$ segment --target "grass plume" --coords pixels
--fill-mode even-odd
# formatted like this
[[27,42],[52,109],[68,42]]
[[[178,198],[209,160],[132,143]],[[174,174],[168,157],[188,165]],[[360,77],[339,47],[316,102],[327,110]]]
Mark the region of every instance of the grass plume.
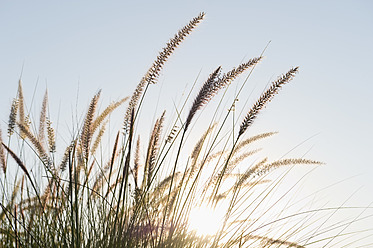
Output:
[[83,127],[80,139],[80,143],[83,150],[83,156],[86,161],[88,160],[90,143],[91,139],[92,139],[93,131],[92,126],[93,128],[93,122],[97,106],[101,91],[99,91],[92,99],[90,104],[85,118]]
[[287,73],[278,78],[277,80],[273,82],[269,88],[263,93],[257,101],[252,107],[247,114],[242,122],[240,127],[238,136],[241,136],[253,122],[254,120],[258,115],[261,109],[263,109],[271,100],[278,92],[284,84],[288,83],[295,75],[298,71],[298,67],[297,67],[290,69]]
[[[6,156],[5,151],[3,146],[1,144],[0,149],[0,165],[2,170],[5,175],[6,171],[6,164],[7,166],[6,160]],[[2,135],[2,131],[0,126],[0,144],[4,143],[3,142]]]
[[44,96],[43,100],[40,114],[39,129],[38,138],[40,141],[44,141],[45,139],[46,126],[47,116],[47,112],[48,96],[48,92],[46,91],[44,95]]
[[[205,17],[202,12],[176,33],[161,51],[130,97],[120,98],[100,110],[101,89],[90,101],[81,123],[71,129],[71,139],[54,130],[48,111],[54,100],[45,94],[41,104],[40,119],[35,122],[29,118],[38,114],[24,112],[25,101],[20,80],[17,94],[11,105],[8,123],[8,142],[4,142],[0,128],[0,192],[0,247],[99,247],[138,247],[165,248],[188,247],[192,248],[259,247],[355,247],[360,245],[364,234],[346,231],[352,225],[371,218],[370,207],[361,208],[317,206],[318,201],[313,198],[307,203],[294,197],[294,193],[305,177],[296,180],[287,178],[294,168],[300,165],[319,166],[324,163],[308,158],[273,158],[272,150],[266,149],[270,138],[278,132],[263,132],[244,139],[244,133],[255,123],[255,119],[285,84],[292,80],[298,70],[297,66],[274,81],[251,107],[241,123],[235,113],[248,107],[239,103],[234,106],[226,103],[232,89],[228,86],[243,73],[261,61],[263,54],[250,60],[223,74],[221,67],[207,75],[194,99],[190,100],[188,95],[180,107],[175,107],[175,114],[155,108],[153,124],[143,112],[149,101],[143,101],[148,85],[156,83],[166,62],[180,44]],[[213,117],[204,116],[197,121],[195,116],[204,106],[215,104],[212,100],[222,89],[226,90],[216,107]],[[112,120],[114,111],[126,103],[128,108],[118,117],[125,120],[125,133]],[[333,220],[336,211],[355,211],[352,219]],[[239,82],[232,102],[236,102],[247,81],[248,76],[244,82]],[[65,141],[65,146],[55,139]],[[151,109],[155,103],[150,101]],[[232,117],[233,122],[226,121]]]
[[228,72],[220,77],[221,67],[219,67],[211,74],[202,87],[194,101],[187,118],[185,124],[185,130],[187,130],[190,124],[192,119],[197,111],[199,109],[210,101],[214,95],[216,95],[219,90],[226,87],[228,85],[238,76],[246,70],[251,67],[257,64],[263,57],[259,57],[250,60],[247,62],[242,64]]
[[19,104],[19,103],[18,99],[14,98],[12,102],[11,109],[9,117],[8,126],[8,135],[10,136],[14,133],[14,129],[16,125],[16,118],[18,110]]
[[139,100],[148,84],[155,84],[158,77],[166,62],[171,55],[174,51],[180,44],[196,27],[203,19],[206,13],[201,12],[198,16],[194,18],[185,26],[178,31],[175,35],[166,45],[159,54],[156,59],[148,70],[143,77],[140,82],[137,86],[130,99],[129,105],[128,105],[124,120],[124,127],[126,131],[128,128],[128,124],[130,116],[132,109],[136,110]]

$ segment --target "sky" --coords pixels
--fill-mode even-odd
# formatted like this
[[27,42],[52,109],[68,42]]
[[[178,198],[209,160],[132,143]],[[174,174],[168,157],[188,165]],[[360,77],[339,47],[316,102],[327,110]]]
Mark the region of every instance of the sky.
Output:
[[330,185],[328,197],[337,205],[348,200],[347,205],[368,206],[373,200],[373,162],[371,158],[373,134],[373,101],[371,95],[373,84],[371,77],[373,50],[373,2],[367,0],[345,1],[212,1],[48,1],[1,1],[0,8],[0,126],[5,130],[11,102],[17,91],[18,78],[22,77],[26,101],[33,102],[29,107],[37,113],[45,90],[48,89],[51,118],[62,128],[71,125],[70,117],[72,112],[84,111],[91,97],[101,88],[104,103],[130,95],[141,78],[170,37],[192,18],[202,11],[206,12],[206,18],[175,52],[166,65],[159,79],[159,85],[152,86],[154,101],[161,99],[157,109],[173,107],[173,103],[179,100],[186,85],[191,85],[201,72],[202,79],[220,65],[227,71],[241,62],[259,55],[270,40],[271,41],[264,54],[265,58],[257,67],[249,80],[247,93],[251,104],[269,82],[293,66],[300,66],[300,71],[292,83],[285,87],[263,112],[250,132],[280,131],[271,144],[274,155],[279,157],[289,152],[294,157],[303,156],[325,162],[324,166],[315,170],[306,185],[311,191]]

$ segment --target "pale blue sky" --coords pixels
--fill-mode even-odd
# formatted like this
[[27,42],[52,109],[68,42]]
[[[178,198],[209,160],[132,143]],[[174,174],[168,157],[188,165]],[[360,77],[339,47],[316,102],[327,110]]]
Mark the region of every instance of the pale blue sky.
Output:
[[11,101],[16,93],[18,80],[23,64],[24,68],[22,77],[26,99],[30,102],[36,85],[35,106],[40,101],[47,84],[49,93],[52,119],[57,117],[58,108],[61,103],[60,125],[69,125],[68,121],[62,120],[75,106],[76,93],[79,87],[79,108],[84,109],[92,96],[101,88],[104,101],[108,102],[130,94],[167,40],[181,27],[201,11],[206,12],[206,18],[193,34],[185,41],[166,65],[160,79],[161,84],[153,89],[159,93],[161,87],[170,101],[164,105],[172,107],[172,100],[176,101],[186,84],[191,84],[202,68],[202,75],[207,75],[220,64],[227,70],[248,58],[258,56],[269,40],[273,41],[265,54],[265,59],[255,70],[248,92],[255,88],[259,93],[269,81],[293,66],[300,66],[300,72],[292,84],[286,87],[260,117],[252,131],[281,131],[276,140],[282,149],[280,155],[314,135],[318,134],[292,153],[296,158],[309,150],[307,157],[324,161],[328,165],[315,171],[311,185],[326,185],[357,175],[333,189],[333,195],[340,199],[339,205],[360,186],[364,186],[355,196],[350,205],[368,205],[373,199],[373,162],[371,158],[373,135],[372,64],[373,52],[373,2],[368,0],[350,1],[205,1],[0,1],[0,119],[3,130],[8,117]]

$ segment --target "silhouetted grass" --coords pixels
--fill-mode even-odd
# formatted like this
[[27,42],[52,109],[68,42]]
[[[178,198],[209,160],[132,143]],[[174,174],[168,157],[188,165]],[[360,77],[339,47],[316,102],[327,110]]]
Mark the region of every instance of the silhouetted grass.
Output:
[[[109,104],[102,112],[98,113],[101,90],[92,98],[80,129],[66,147],[56,147],[55,130],[48,114],[48,95],[46,91],[41,107],[40,120],[34,124],[30,120],[30,113],[26,113],[21,80],[19,84],[17,96],[11,105],[8,126],[8,140],[0,133],[1,197],[0,222],[0,247],[309,247],[331,246],[333,240],[355,236],[340,230],[359,220],[360,216],[352,221],[348,220],[325,225],[329,215],[323,215],[344,208],[308,208],[290,214],[286,211],[293,206],[281,203],[282,198],[291,198],[288,192],[277,194],[289,170],[272,177],[271,172],[281,167],[300,165],[320,166],[322,162],[304,158],[287,158],[271,161],[260,153],[257,142],[266,140],[277,133],[268,132],[245,138],[247,129],[254,124],[256,118],[284,85],[290,82],[298,71],[298,67],[294,67],[274,81],[250,108],[241,122],[232,124],[226,120],[234,114],[233,108],[238,96],[231,100],[231,107],[221,119],[213,118],[206,129],[199,128],[198,121],[205,125],[207,120],[196,120],[195,116],[237,77],[249,70],[253,70],[262,59],[262,55],[252,59],[225,73],[220,66],[203,83],[193,102],[186,98],[184,106],[190,105],[189,113],[177,108],[177,116],[172,118],[164,111],[155,122],[148,138],[148,131],[136,128],[142,103],[150,84],[156,84],[160,72],[175,49],[203,19],[205,14],[201,13],[184,27],[170,40],[137,86],[132,96]],[[102,141],[111,114],[125,103],[124,127],[116,132],[112,144]],[[219,221],[206,229],[214,229],[213,233],[206,233],[198,228],[215,219]],[[199,211],[204,212],[199,223],[192,217]],[[191,140],[189,133],[200,133],[199,139]],[[99,146],[110,148],[110,153],[104,154]],[[192,149],[184,146],[187,141],[194,144]],[[346,245],[352,247],[354,243],[349,240]],[[241,125],[236,134],[237,124]],[[204,219],[210,215],[213,219]]]

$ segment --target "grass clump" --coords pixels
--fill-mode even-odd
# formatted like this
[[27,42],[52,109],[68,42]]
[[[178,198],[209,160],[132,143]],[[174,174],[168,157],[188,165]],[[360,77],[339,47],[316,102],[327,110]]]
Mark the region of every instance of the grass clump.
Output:
[[[278,201],[271,201],[287,172],[275,177],[270,176],[271,172],[281,167],[299,165],[322,165],[319,161],[303,158],[284,158],[272,161],[266,156],[260,157],[260,150],[255,143],[273,136],[276,132],[268,132],[245,138],[247,131],[261,112],[284,85],[290,82],[298,71],[298,67],[294,67],[274,81],[262,94],[241,120],[238,131],[227,121],[234,113],[233,108],[239,94],[231,101],[230,110],[220,119],[216,117],[221,109],[217,107],[213,119],[196,141],[190,140],[196,115],[221,91],[226,90],[237,77],[250,70],[248,78],[255,67],[262,59],[262,55],[252,59],[225,73],[220,66],[210,74],[191,104],[189,112],[185,113],[182,109],[190,102],[186,99],[183,107],[176,110],[176,118],[169,117],[165,111],[157,118],[146,141],[147,134],[136,127],[141,115],[140,109],[150,85],[156,84],[161,70],[174,51],[203,19],[205,14],[201,13],[184,27],[170,40],[137,86],[132,96],[109,104],[102,112],[98,112],[101,90],[92,98],[79,131],[74,134],[68,145],[57,153],[55,129],[48,115],[48,93],[43,98],[38,130],[25,112],[21,80],[18,87],[18,93],[12,104],[8,124],[8,141],[0,131],[1,198],[0,219],[0,247],[307,247],[313,244],[326,244],[340,236],[331,234],[325,238],[318,238],[319,233],[312,232],[314,221],[304,222],[304,216],[319,214],[323,209],[308,210],[291,215],[285,213],[288,206],[278,207],[280,201],[286,194],[280,195]],[[128,106],[124,116],[124,127],[116,133],[114,143],[108,144],[103,141],[110,115],[124,104]],[[106,156],[98,146],[109,147],[110,151]],[[185,145],[188,141],[195,144],[190,151]],[[331,226],[319,234],[335,230],[336,226]],[[12,174],[9,167],[22,169]],[[165,129],[167,120],[171,124]]]

